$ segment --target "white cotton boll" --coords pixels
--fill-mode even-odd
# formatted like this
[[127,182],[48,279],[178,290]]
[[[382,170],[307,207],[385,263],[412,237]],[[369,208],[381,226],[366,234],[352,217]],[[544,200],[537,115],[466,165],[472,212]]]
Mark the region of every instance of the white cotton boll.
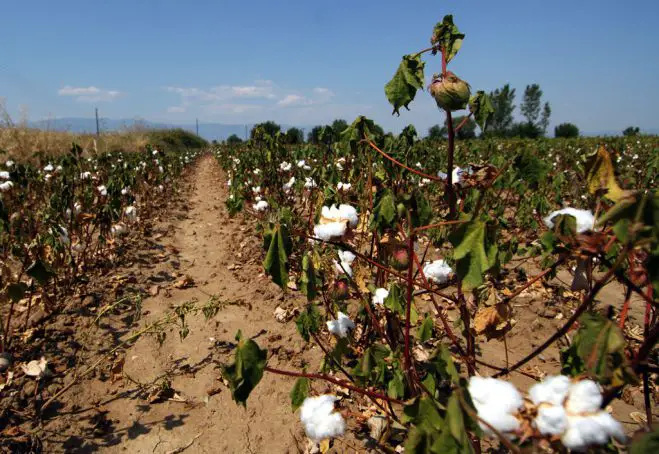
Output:
[[279,167],[281,171],[286,172],[291,170],[292,166],[292,164],[288,162],[285,161],[281,163]]
[[163,185],[159,185],[158,187],[158,191],[161,192],[165,191],[164,190],[164,186]]
[[590,230],[594,229],[595,220],[594,215],[589,211],[568,207],[563,209],[552,212],[543,220],[546,226],[550,229],[554,228],[553,218],[559,215],[569,215],[575,217],[576,221],[576,227],[577,233],[581,233]]
[[266,210],[269,206],[268,202],[263,200],[259,201],[253,205],[253,209],[258,212],[261,212]]
[[565,404],[566,411],[571,414],[577,414],[582,413],[595,412],[599,410],[602,404],[603,400],[599,386],[595,381],[586,379],[573,384],[570,388],[567,400]]
[[348,220],[351,227],[355,228],[358,224],[358,217],[357,210],[353,207],[349,205],[345,204],[341,204],[338,209],[340,218],[343,219]]
[[58,172],[63,170],[63,169],[62,165],[58,165],[55,170]]
[[625,435],[621,425],[612,416],[605,412],[600,412],[594,415],[582,416],[568,416],[568,428],[561,438],[561,442],[568,448],[574,451],[584,451],[591,445],[602,445],[607,443],[611,437],[616,438],[621,441],[625,440]]
[[164,170],[162,166],[159,166],[159,171],[160,173],[164,173]]
[[448,282],[449,276],[453,271],[449,265],[444,261],[444,260],[440,259],[424,265],[423,272],[427,279],[438,284],[442,284]]
[[44,177],[45,181],[47,182],[51,180],[52,176],[52,174],[46,174]]
[[128,229],[126,225],[120,222],[116,224],[111,227],[111,233],[115,236],[121,236],[125,235],[128,231]]
[[336,271],[340,274],[344,273],[351,277],[353,276],[353,271],[351,265],[351,264],[344,262],[340,262],[340,263],[335,260],[333,262],[335,266]]
[[304,187],[308,189],[315,188],[317,185],[315,181],[310,177],[305,177],[305,182]]
[[351,185],[352,184],[348,183],[339,182],[337,185],[337,191],[342,191],[346,192],[350,190],[351,189]]
[[8,180],[10,177],[10,173],[6,171],[0,171],[0,179],[3,179]]
[[49,164],[44,167],[44,172],[52,172],[54,169],[53,165],[49,163]]
[[75,214],[79,214],[80,213],[82,209],[82,205],[78,202],[75,202],[74,207],[74,212]]
[[534,421],[536,427],[541,434],[546,435],[560,435],[567,429],[568,423],[568,415],[563,407],[554,405],[544,404],[539,407],[537,415]]
[[91,176],[91,172],[87,171],[80,173],[80,179],[85,180],[90,178]]
[[11,160],[7,160],[5,163],[5,165],[8,169],[9,168],[13,167],[15,163]]
[[107,190],[106,186],[102,185],[101,185],[96,188],[101,196],[107,196]]
[[[468,389],[479,417],[486,421],[499,431],[504,432],[512,432],[519,428],[519,423],[513,415],[523,404],[523,398],[515,386],[508,382],[492,378],[486,378],[474,376],[470,378]],[[481,427],[486,433],[491,434],[490,428],[481,423]]]
[[256,196],[255,199],[256,202],[260,202],[262,199],[262,197],[260,196]]
[[349,331],[355,328],[355,324],[348,316],[341,312],[338,312],[338,316],[336,320],[331,320],[326,322],[329,331],[333,334],[338,337],[343,338],[347,337]]
[[340,257],[341,262],[346,263],[350,265],[353,263],[356,258],[355,254],[350,251],[338,251],[339,259]]
[[304,426],[307,437],[317,442],[327,438],[341,436],[345,431],[345,422],[341,414],[334,411],[334,402],[338,399],[332,395],[323,395],[316,397],[309,397],[305,399],[301,407],[300,416],[301,421]]
[[373,304],[378,305],[382,305],[384,304],[384,300],[388,297],[389,293],[388,289],[382,288],[377,288],[374,295],[372,299]]
[[[510,433],[519,429],[520,425],[519,421],[511,414],[500,410],[494,407],[484,407],[478,411],[478,416],[497,430],[502,433]],[[480,421],[479,420],[479,425],[484,432],[488,435],[494,435],[494,433],[487,425]]]
[[420,169],[422,168],[422,164],[419,162],[418,161],[415,165],[416,167]]
[[259,186],[255,186],[257,187],[252,187],[252,192],[256,194],[260,193],[261,191],[261,187]]
[[558,376],[550,376],[546,378],[540,383],[533,385],[529,390],[529,397],[535,405],[545,402],[554,405],[563,405],[563,403],[568,394],[570,386],[570,378],[560,375]]
[[126,216],[126,217],[129,221],[134,222],[137,218],[137,211],[135,207],[133,206],[129,206],[125,208],[124,212]]
[[0,184],[0,192],[8,192],[12,187],[13,189],[14,184],[13,182],[8,180],[1,183]]
[[261,171],[261,170],[257,168],[253,170],[253,174],[255,175],[259,175]]
[[128,187],[125,187],[121,190],[121,194],[124,195],[124,196],[129,194],[130,193],[130,189]]
[[284,187],[282,187],[285,192],[287,192],[291,189],[294,184],[296,180],[295,177],[291,177],[289,181],[282,186]]
[[314,227],[314,236],[324,241],[328,241],[334,238],[338,238],[342,237],[345,233],[347,229],[345,222],[333,222],[325,224],[319,224]]
[[419,184],[420,187],[422,187],[432,182],[431,181],[431,180],[427,178],[422,178]]

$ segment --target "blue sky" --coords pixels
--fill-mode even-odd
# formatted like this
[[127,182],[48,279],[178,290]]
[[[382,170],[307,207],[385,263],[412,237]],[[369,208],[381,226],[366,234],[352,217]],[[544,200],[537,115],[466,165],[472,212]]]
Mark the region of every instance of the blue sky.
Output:
[[[271,119],[286,124],[309,125],[330,122],[339,116],[351,122],[360,113],[372,118],[389,130],[398,131],[411,122],[421,131],[444,120],[430,96],[423,91],[400,117],[393,117],[383,91],[403,55],[427,47],[433,25],[449,12],[466,37],[461,51],[449,67],[476,89],[492,90],[508,82],[517,89],[519,101],[525,85],[539,82],[553,110],[552,123],[575,122],[584,132],[616,131],[633,124],[647,130],[659,128],[659,61],[657,57],[659,2],[655,0],[626,2],[605,0],[426,1],[267,1],[85,0],[2,2],[3,21],[0,30],[0,95],[14,118],[23,108],[31,119],[93,115],[94,106],[108,118],[142,118],[175,123],[212,122],[243,124]],[[427,56],[426,79],[439,69],[439,59]]]

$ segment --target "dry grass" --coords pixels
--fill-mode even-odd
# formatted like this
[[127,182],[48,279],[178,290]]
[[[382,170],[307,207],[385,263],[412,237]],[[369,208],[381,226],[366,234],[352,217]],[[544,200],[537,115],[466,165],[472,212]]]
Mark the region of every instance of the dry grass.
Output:
[[9,115],[0,101],[0,154],[4,154],[4,159],[9,158],[20,161],[31,160],[37,152],[50,156],[55,156],[68,152],[74,142],[83,148],[86,153],[93,154],[119,150],[128,151],[142,150],[148,144],[151,131],[138,127],[119,132],[110,132],[104,133],[99,137],[93,134],[80,134],[63,131],[58,131],[30,128],[25,118],[15,122]]

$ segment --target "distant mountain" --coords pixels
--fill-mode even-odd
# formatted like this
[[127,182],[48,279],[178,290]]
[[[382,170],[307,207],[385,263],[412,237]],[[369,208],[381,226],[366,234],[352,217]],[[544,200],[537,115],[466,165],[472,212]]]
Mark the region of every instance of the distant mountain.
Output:
[[[153,122],[140,119],[117,119],[101,118],[99,120],[101,132],[106,131],[117,131],[128,130],[136,128],[157,129],[169,129],[180,128],[193,132],[197,129],[195,124],[172,124]],[[96,123],[94,118],[80,118],[70,117],[30,122],[30,126],[39,129],[59,131],[66,131],[79,134],[96,132]],[[224,140],[234,133],[243,139],[253,125],[247,125],[241,124],[199,123],[199,135],[208,140]],[[289,125],[281,125],[282,130],[286,130],[292,126]],[[310,127],[304,127],[306,131],[310,131]]]

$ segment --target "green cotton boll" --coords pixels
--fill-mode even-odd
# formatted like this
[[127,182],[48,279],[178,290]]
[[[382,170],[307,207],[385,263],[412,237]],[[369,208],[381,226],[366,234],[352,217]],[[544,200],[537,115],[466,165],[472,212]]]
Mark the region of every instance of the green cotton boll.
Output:
[[451,111],[461,110],[466,108],[470,98],[470,87],[468,83],[462,80],[450,71],[443,77],[435,77],[429,87],[430,92],[440,108]]

